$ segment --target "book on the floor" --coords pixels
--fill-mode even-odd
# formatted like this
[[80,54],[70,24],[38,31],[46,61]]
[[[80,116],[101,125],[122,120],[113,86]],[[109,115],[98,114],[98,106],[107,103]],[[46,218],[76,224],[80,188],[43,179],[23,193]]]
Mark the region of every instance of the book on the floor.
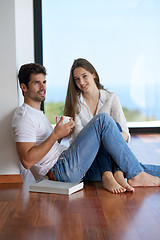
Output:
[[36,192],[52,193],[61,194],[65,194],[69,195],[73,193],[82,189],[83,189],[84,183],[82,182],[79,183],[63,182],[48,180],[43,180],[39,182],[31,185],[29,187],[29,191]]

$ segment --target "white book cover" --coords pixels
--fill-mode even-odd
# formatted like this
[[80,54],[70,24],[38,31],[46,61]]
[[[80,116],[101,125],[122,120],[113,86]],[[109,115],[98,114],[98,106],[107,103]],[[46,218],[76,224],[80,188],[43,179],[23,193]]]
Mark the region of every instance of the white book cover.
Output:
[[83,189],[84,183],[82,182],[78,183],[80,182],[73,183],[69,182],[63,182],[48,180],[43,180],[41,181],[36,183],[29,186],[29,191],[36,192],[52,193],[61,194],[65,194],[69,195],[73,193],[82,189]]

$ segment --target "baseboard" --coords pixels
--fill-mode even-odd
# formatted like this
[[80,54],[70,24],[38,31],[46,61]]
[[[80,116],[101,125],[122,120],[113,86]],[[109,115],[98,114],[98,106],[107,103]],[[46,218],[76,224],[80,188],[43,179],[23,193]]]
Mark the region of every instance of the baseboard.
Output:
[[20,174],[13,174],[9,175],[0,175],[0,183],[23,183],[22,175]]

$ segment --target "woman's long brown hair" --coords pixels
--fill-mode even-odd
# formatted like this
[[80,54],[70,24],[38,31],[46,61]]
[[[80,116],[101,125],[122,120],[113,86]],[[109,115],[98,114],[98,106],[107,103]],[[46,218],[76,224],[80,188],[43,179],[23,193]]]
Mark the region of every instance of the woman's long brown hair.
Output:
[[96,76],[94,80],[98,89],[104,89],[103,85],[100,82],[99,77],[97,72],[91,63],[85,59],[80,58],[75,60],[74,61],[72,67],[71,67],[69,80],[67,92],[64,109],[64,114],[65,116],[69,116],[75,119],[75,114],[79,112],[79,107],[77,103],[78,101],[78,95],[79,95],[81,91],[77,86],[75,82],[73,72],[76,68],[81,67],[83,68],[92,74],[95,74]]

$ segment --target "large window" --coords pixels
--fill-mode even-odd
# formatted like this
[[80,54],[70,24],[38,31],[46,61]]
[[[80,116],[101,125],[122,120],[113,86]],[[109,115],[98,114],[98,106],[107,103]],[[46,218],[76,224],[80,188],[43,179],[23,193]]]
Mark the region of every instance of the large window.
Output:
[[160,0],[83,0],[79,1],[73,0],[42,0],[42,7],[43,31],[43,61],[48,71],[47,83],[48,89],[45,106],[45,111],[51,122],[55,122],[55,116],[53,116],[53,108],[56,115],[62,114],[66,93],[70,69],[74,59],[81,57],[90,61],[95,67],[99,74],[101,82],[108,90],[116,92],[120,99],[126,117],[128,122],[155,121],[160,120],[160,38]]

